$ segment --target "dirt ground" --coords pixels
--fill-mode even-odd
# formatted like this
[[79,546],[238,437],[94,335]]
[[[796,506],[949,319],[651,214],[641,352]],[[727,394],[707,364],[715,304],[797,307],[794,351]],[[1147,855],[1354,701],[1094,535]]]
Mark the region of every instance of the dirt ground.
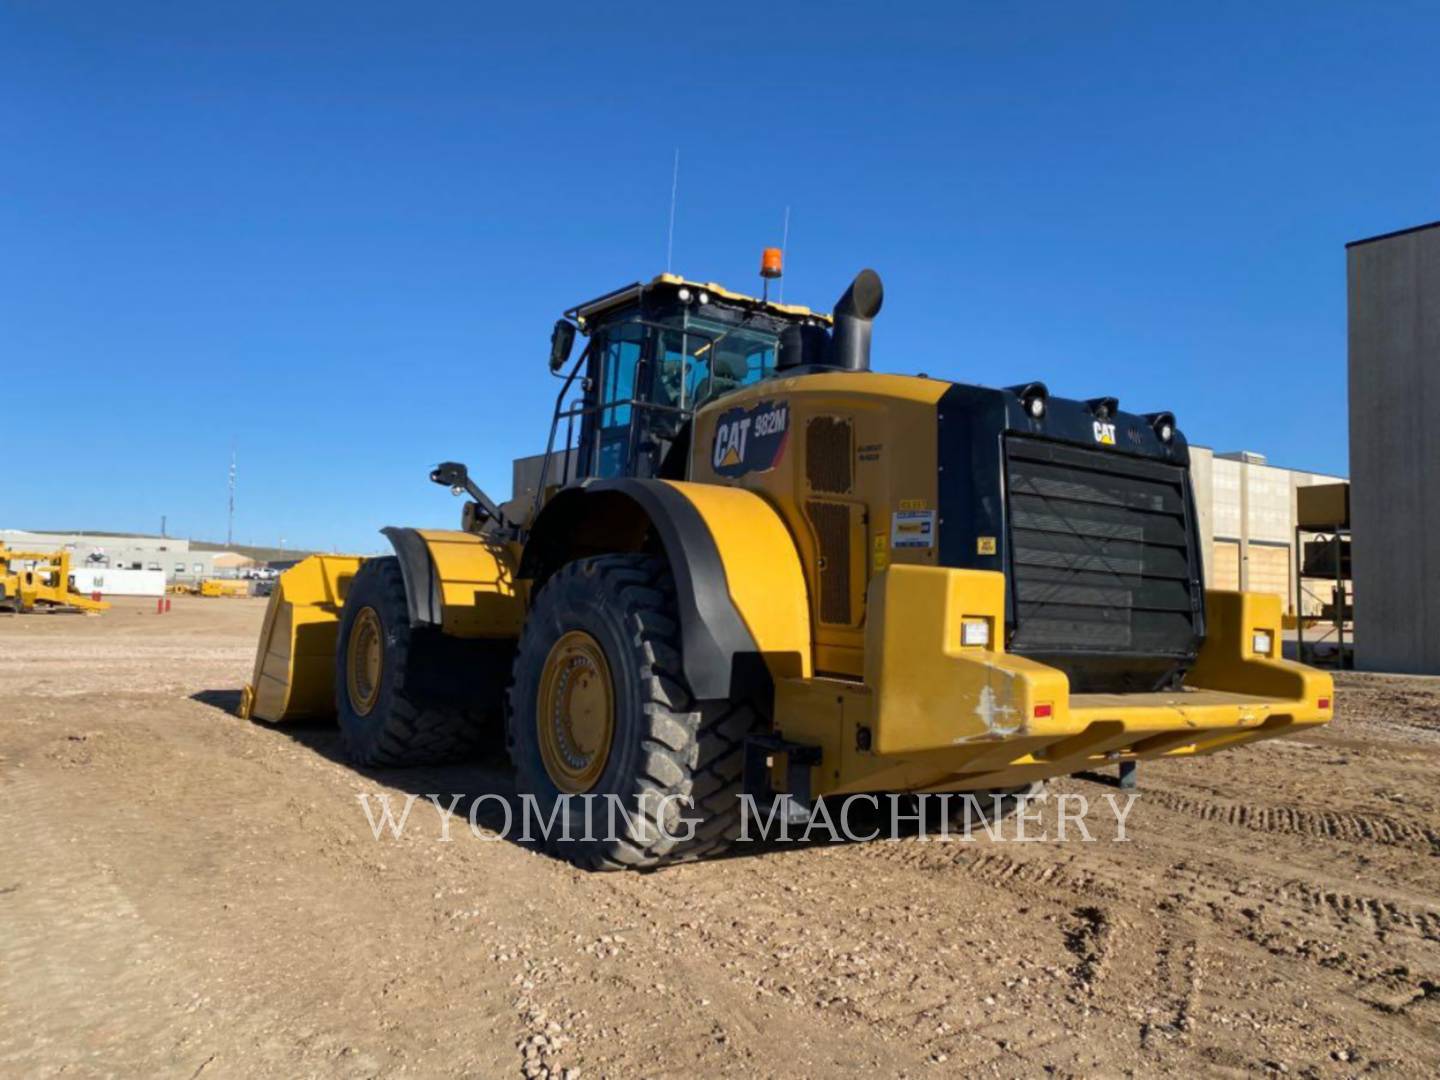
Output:
[[[1147,764],[1122,844],[1109,812],[1091,819],[1097,842],[893,841],[776,849],[644,875],[587,875],[511,842],[476,838],[465,819],[475,796],[511,790],[502,764],[365,774],[345,765],[328,728],[277,729],[241,721],[232,713],[248,671],[264,601],[181,599],[166,617],[137,600],[99,616],[0,616],[0,1074],[12,1076],[656,1076],[1019,1075],[1436,1074],[1440,1045],[1440,680],[1343,676],[1331,728],[1199,761]],[[421,800],[401,839],[374,839],[357,794],[462,793],[444,843],[439,813]],[[1115,788],[1072,778],[1050,788],[1100,798]]]

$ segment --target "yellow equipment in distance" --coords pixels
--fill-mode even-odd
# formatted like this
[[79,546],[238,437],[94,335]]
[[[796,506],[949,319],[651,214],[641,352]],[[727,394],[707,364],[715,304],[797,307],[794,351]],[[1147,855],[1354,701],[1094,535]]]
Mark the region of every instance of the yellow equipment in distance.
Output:
[[96,613],[108,610],[110,603],[78,593],[71,588],[69,551],[33,552],[13,550],[0,544],[0,602],[21,613],[40,609],[58,609],[67,608]]

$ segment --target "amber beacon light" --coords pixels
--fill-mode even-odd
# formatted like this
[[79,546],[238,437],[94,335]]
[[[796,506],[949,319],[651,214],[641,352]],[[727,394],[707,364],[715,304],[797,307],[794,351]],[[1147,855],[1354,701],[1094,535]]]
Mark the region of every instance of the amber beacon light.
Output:
[[762,252],[760,273],[763,278],[770,279],[776,279],[781,277],[783,272],[783,258],[781,249],[773,247],[765,247]]

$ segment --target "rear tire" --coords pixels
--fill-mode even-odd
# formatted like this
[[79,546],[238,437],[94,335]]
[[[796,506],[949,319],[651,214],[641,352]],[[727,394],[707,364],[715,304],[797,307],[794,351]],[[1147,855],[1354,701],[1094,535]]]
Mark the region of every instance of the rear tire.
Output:
[[335,691],[342,741],[349,759],[358,765],[390,767],[445,764],[460,761],[472,756],[486,738],[487,724],[492,732],[496,729],[510,647],[450,638],[433,629],[411,627],[402,572],[395,557],[367,559],[358,570],[346,595],[337,640]]
[[[646,868],[716,854],[730,845],[739,831],[745,738],[758,726],[757,713],[748,704],[695,700],[682,671],[680,629],[673,579],[664,560],[648,555],[614,554],[578,560],[561,568],[539,591],[519,641],[510,698],[509,742],[524,814],[523,796],[532,796],[541,821],[525,821],[545,849],[586,869]],[[608,723],[593,720],[596,703],[608,700],[611,711]],[[557,811],[562,795],[568,795],[547,835],[536,835]],[[573,690],[572,680],[587,679],[591,689]],[[539,716],[542,697],[552,706],[548,716]],[[597,732],[604,732],[608,745],[599,745]],[[585,804],[589,801],[591,817],[587,831]]]

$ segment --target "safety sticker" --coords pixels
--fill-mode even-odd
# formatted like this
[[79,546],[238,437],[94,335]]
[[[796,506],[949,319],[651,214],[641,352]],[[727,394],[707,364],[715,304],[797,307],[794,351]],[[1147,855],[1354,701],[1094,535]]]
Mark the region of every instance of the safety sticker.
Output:
[[979,536],[977,539],[977,554],[982,555],[992,555],[996,554],[997,546],[997,541],[995,536]]
[[929,548],[934,546],[934,534],[935,514],[933,510],[901,510],[892,513],[892,523],[891,544],[892,548]]

